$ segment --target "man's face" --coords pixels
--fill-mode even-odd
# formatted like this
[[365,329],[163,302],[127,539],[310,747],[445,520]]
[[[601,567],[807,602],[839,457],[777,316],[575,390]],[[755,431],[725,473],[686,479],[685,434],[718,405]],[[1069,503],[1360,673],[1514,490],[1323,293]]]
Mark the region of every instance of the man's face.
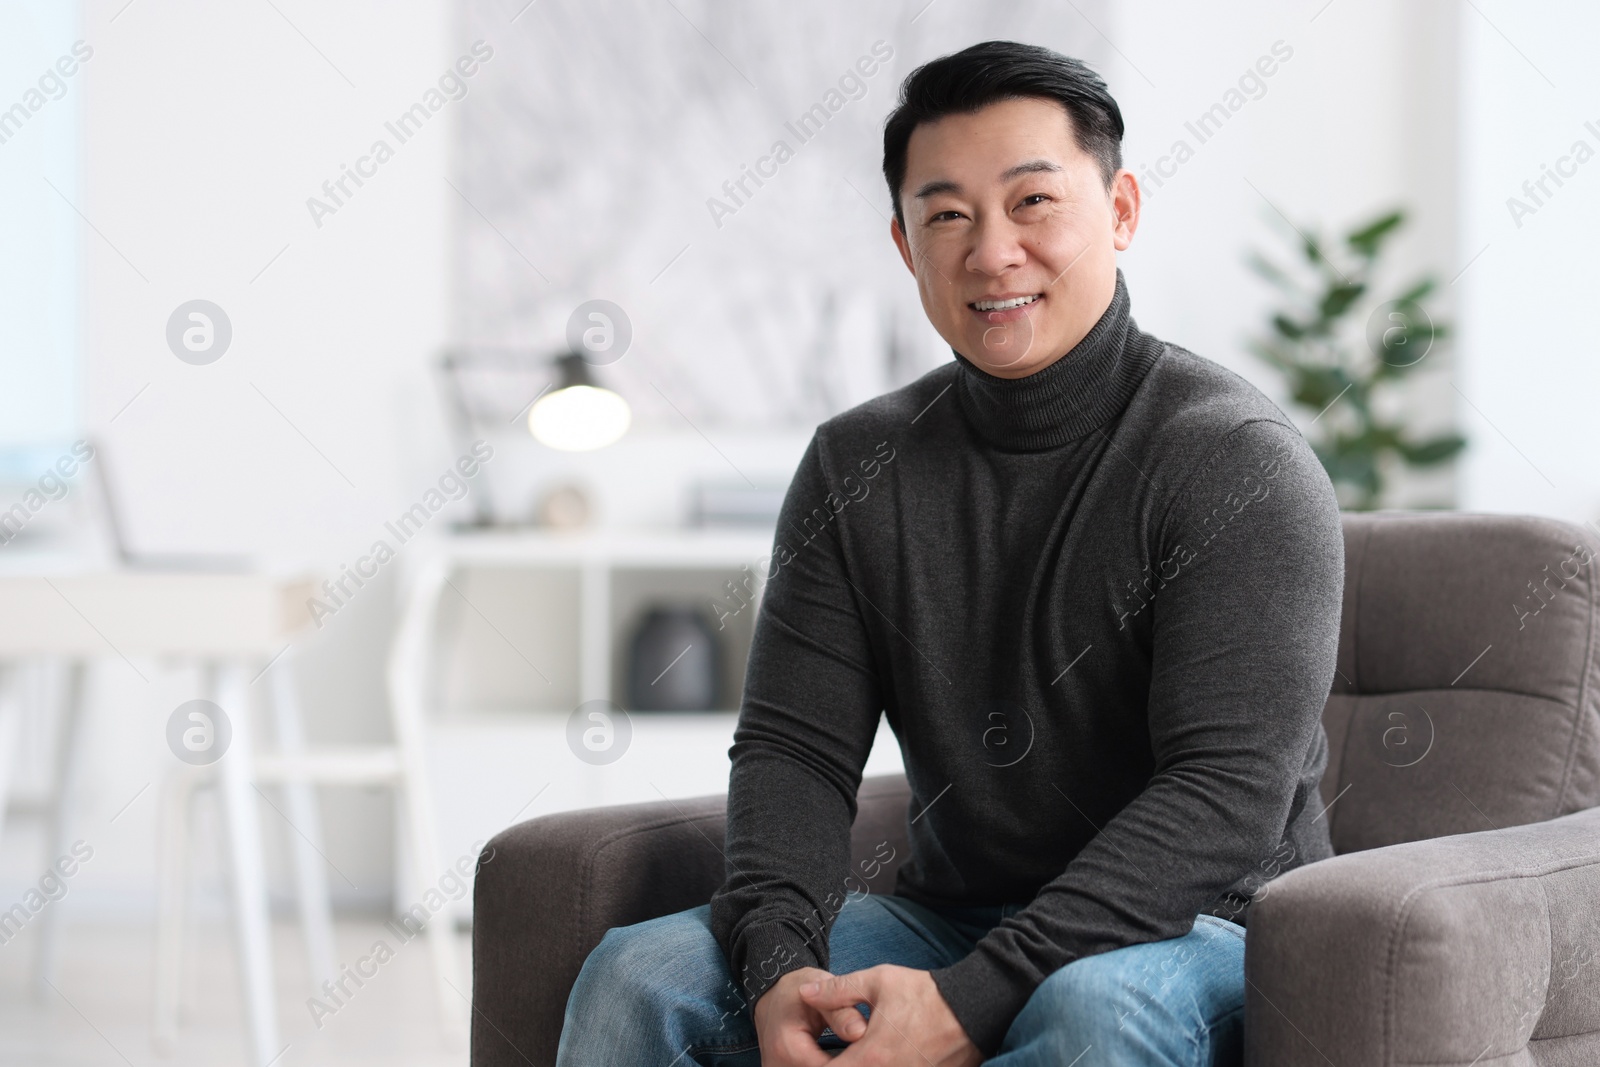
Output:
[[905,181],[900,194],[907,229],[891,221],[891,234],[917,282],[925,312],[939,333],[954,349],[987,372],[1003,378],[1021,378],[1050,364],[1083,339],[1109,305],[1115,286],[1115,251],[1128,247],[1137,225],[1140,193],[1131,171],[1118,171],[1109,190],[1093,157],[1077,146],[1068,112],[1052,100],[1021,98],[995,103],[971,114],[947,116],[915,128],[909,140]]

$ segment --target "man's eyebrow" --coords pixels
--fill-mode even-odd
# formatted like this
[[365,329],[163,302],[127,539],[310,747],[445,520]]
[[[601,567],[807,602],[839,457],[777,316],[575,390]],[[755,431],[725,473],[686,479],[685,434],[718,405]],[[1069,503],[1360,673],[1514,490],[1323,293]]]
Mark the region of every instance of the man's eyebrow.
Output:
[[957,193],[961,192],[961,186],[956,182],[946,179],[928,181],[914,194],[914,198],[925,198],[944,193]]
[[[1004,183],[1028,173],[1056,173],[1062,170],[1061,166],[1049,159],[1037,158],[1014,165],[1000,175],[1000,181]],[[944,193],[959,193],[963,190],[960,184],[946,178],[927,182],[916,191],[914,198],[925,198]]]
[[1063,169],[1056,163],[1050,160],[1042,158],[1038,158],[1020,163],[1010,168],[1001,175],[1001,182],[1008,182],[1022,175],[1032,173],[1054,173],[1059,172]]

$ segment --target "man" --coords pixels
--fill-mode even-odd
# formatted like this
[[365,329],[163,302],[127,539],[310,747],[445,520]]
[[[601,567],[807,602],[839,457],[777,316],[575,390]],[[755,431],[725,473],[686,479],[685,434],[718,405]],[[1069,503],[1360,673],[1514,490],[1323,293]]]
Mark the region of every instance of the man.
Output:
[[[1119,160],[1123,121],[1103,82],[1080,63],[1036,46],[990,41],[929,63],[909,76],[885,129],[884,171],[896,210],[889,231],[954,362],[819,426],[788,491],[752,649],[732,759],[724,883],[709,906],[609,933],[586,965],[570,998],[559,1063],[815,1066],[838,1064],[1005,1065],[1236,1064],[1241,1053],[1245,906],[1273,874],[1332,854],[1316,788],[1328,755],[1320,716],[1335,666],[1343,577],[1342,529],[1332,486],[1305,441],[1279,409],[1234,373],[1137,330],[1115,258],[1137,231],[1141,191]],[[891,894],[865,892],[848,850],[857,788],[881,711],[897,734],[911,787],[910,852]]]

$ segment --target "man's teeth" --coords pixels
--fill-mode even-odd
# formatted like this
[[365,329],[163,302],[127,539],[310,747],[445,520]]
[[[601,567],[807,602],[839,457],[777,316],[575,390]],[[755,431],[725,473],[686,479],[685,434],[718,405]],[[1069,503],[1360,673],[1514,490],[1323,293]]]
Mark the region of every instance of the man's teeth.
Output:
[[982,300],[975,302],[972,306],[979,311],[998,311],[1011,309],[1029,304],[1040,298],[1036,294],[1002,301]]

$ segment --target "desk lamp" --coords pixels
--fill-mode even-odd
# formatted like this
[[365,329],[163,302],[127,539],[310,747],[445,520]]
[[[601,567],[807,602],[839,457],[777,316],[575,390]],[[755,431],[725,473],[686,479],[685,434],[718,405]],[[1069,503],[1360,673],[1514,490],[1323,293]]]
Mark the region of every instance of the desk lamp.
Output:
[[535,402],[528,413],[528,427],[535,439],[548,446],[563,451],[586,451],[602,448],[620,439],[631,423],[630,408],[624,398],[612,391],[596,385],[583,357],[577,353],[568,353],[556,359],[558,378],[556,387]]

